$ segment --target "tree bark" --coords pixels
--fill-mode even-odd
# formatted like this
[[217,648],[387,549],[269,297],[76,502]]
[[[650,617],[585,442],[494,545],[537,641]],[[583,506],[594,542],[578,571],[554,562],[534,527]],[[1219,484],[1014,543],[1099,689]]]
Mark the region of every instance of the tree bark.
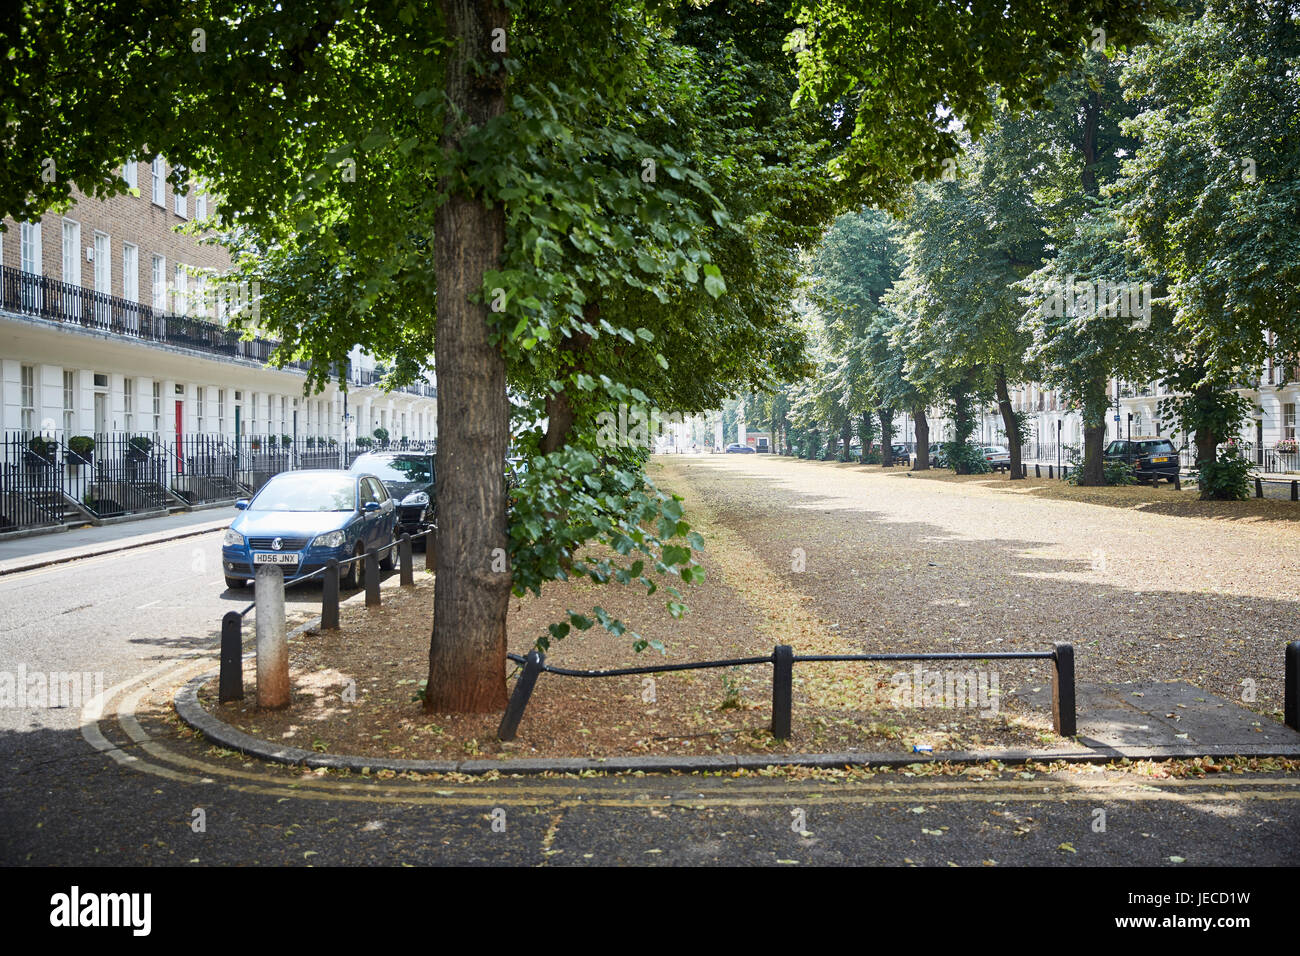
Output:
[[881,448],[882,466],[888,467],[893,465],[892,438],[893,434],[892,423],[892,409],[882,408],[877,410],[881,428]]
[[850,446],[852,434],[852,423],[851,418],[846,417],[840,429],[840,435],[843,445],[839,460],[847,463],[850,459]]
[[[505,237],[503,210],[444,181],[445,198],[435,217],[434,257],[437,286],[436,353],[440,431],[438,457],[435,607],[424,708],[431,712],[487,712],[505,709],[506,617],[512,578],[508,569],[504,467],[508,451],[509,415],[504,354],[491,342],[488,307],[469,298],[481,289],[484,272],[499,265]],[[453,45],[444,82],[449,109],[442,145],[449,157],[460,157],[462,140],[470,131],[505,112],[505,69],[478,62],[490,48],[492,30],[509,26],[506,11],[488,0],[441,0],[444,21]]]
[[[563,384],[561,389],[548,396],[545,403],[547,418],[547,430],[540,443],[541,454],[549,454],[562,448],[566,445],[576,419],[576,413]],[[572,371],[580,366],[579,355],[591,342],[590,336],[582,332],[576,332],[562,342],[559,348],[561,362],[567,363],[567,367],[558,370],[556,377],[562,384],[567,382]],[[590,304],[584,308],[584,318],[593,323],[598,319],[599,311],[597,304]]]
[[912,413],[916,436],[916,463],[913,470],[929,470],[930,465],[929,442],[929,427],[924,403],[918,403],[913,406]]
[[995,388],[1000,411],[1008,441],[1008,446],[1010,453],[1010,478],[1016,480],[1022,478],[1022,451],[1019,433],[1019,424],[1010,399],[1004,369],[1000,366],[995,369]]
[[1089,390],[1090,394],[1084,401],[1084,459],[1079,484],[1086,486],[1100,486],[1105,484],[1104,462],[1103,458],[1106,432],[1105,416],[1110,404],[1106,393],[1106,378],[1102,377],[1092,384]]

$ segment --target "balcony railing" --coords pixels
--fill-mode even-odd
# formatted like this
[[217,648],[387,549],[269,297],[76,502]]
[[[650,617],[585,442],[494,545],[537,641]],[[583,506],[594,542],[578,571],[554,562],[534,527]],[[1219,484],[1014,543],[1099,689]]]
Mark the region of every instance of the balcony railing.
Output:
[[[278,343],[262,338],[242,339],[240,330],[203,319],[156,311],[150,306],[8,267],[0,267],[0,308],[10,312],[97,330],[132,339],[177,346],[217,355],[244,358],[266,364]],[[349,377],[350,384],[365,387],[382,387],[384,376],[377,371],[353,369]],[[436,387],[425,382],[397,387],[395,391],[436,399]],[[309,362],[290,361],[283,367],[306,371],[311,366]]]

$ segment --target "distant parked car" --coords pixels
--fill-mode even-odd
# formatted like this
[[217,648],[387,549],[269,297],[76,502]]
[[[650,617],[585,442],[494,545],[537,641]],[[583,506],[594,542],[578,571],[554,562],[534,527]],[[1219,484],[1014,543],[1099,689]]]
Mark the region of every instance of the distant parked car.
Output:
[[[396,552],[397,503],[377,476],[325,469],[284,472],[270,479],[251,500],[239,499],[235,504],[241,511],[224,534],[222,564],[227,588],[243,588],[255,575],[256,567],[265,564],[281,566],[287,582],[317,572],[331,558],[341,561],[379,550],[382,568],[392,569]],[[341,569],[341,584],[346,587],[357,587],[362,571],[358,560]]]
[[1105,463],[1122,462],[1130,468],[1134,477],[1141,483],[1149,482],[1154,486],[1162,478],[1173,484],[1179,473],[1180,464],[1178,451],[1169,439],[1157,437],[1111,441],[1105,450],[1103,458]]
[[1009,451],[1005,446],[981,446],[980,451],[981,455],[990,468],[995,471],[1002,470],[1009,471],[1011,462]]
[[354,474],[371,474],[379,477],[392,496],[398,501],[397,512],[398,534],[408,534],[415,540],[436,524],[435,457],[432,452],[373,452],[360,455],[348,470]]
[[746,454],[755,453],[754,448],[738,443],[731,443],[726,448],[726,453],[739,453]]

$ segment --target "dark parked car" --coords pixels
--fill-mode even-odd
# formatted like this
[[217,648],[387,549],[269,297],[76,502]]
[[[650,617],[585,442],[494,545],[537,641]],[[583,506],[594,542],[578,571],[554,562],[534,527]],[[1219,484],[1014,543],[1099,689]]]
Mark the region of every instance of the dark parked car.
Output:
[[378,476],[398,503],[397,510],[398,534],[409,534],[414,540],[436,523],[435,483],[435,455],[430,452],[375,452],[359,455],[349,470],[355,474],[372,474]]
[[755,449],[751,447],[737,443],[731,443],[726,448],[726,453],[755,453]]
[[1108,464],[1119,461],[1129,466],[1134,477],[1140,482],[1150,482],[1153,486],[1162,478],[1173,483],[1178,475],[1180,466],[1179,452],[1169,439],[1156,437],[1110,441],[1104,453],[1104,461]]
[[[282,567],[286,583],[319,570],[330,558],[342,561],[373,551],[380,552],[382,568],[391,569],[396,555],[395,538],[396,503],[380,480],[372,475],[322,469],[285,472],[270,479],[251,500],[241,499],[235,503],[240,512],[225,533],[222,550],[223,571],[227,588],[243,588],[262,563]],[[363,562],[354,561],[341,571],[343,587],[356,587]]]

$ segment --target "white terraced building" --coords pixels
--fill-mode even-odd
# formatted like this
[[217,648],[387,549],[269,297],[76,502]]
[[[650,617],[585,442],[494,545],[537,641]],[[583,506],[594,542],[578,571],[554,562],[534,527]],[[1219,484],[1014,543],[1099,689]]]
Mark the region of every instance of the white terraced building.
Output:
[[176,228],[213,214],[213,201],[196,183],[180,193],[166,180],[166,163],[124,163],[123,176],[139,193],[98,201],[77,193],[74,207],[31,224],[6,220],[0,239],[0,430],[5,438],[0,463],[0,533],[137,512],[193,507],[247,493],[277,469],[343,463],[379,428],[395,443],[431,448],[438,430],[434,379],[390,392],[378,387],[385,371],[359,349],[352,350],[347,393],[333,383],[320,394],[304,395],[304,367],[271,368],[265,361],[275,343],[262,340],[243,341],[225,324],[236,291],[219,284],[230,263],[223,248],[202,242],[211,233],[181,234]]

